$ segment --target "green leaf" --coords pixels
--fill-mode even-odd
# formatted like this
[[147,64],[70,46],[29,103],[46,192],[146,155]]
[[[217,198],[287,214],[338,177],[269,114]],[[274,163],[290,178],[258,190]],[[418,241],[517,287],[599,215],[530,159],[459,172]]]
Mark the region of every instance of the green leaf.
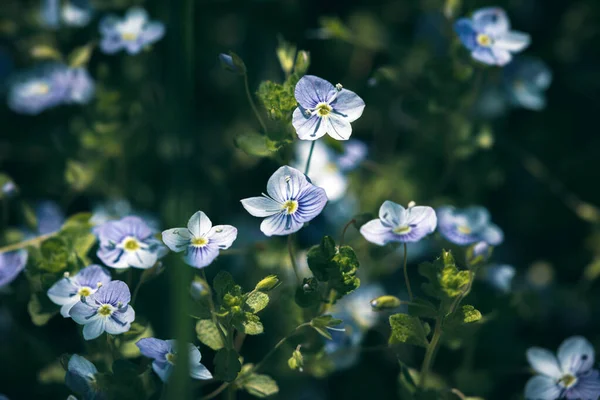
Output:
[[284,40],[283,37],[279,36],[278,39],[279,44],[276,50],[276,54],[280,63],[282,69],[286,75],[290,74],[295,64],[295,59],[297,50],[296,46],[291,43]]
[[310,65],[310,56],[309,52],[302,50],[298,52],[296,59],[294,69],[294,73],[299,76],[300,76],[304,75],[307,71]]
[[40,257],[37,261],[38,268],[50,272],[55,273],[60,272],[66,269],[69,257],[69,250],[67,244],[63,238],[59,237],[52,237],[41,243],[39,255]]
[[256,397],[263,398],[274,395],[279,392],[278,386],[275,380],[273,380],[270,376],[261,374],[257,374],[253,373],[248,377],[243,380],[242,386],[248,393]]
[[245,133],[237,136],[235,139],[235,145],[244,152],[249,155],[261,157],[266,157],[271,156],[277,152],[285,143],[277,142],[270,139],[266,136],[258,133]]
[[263,333],[264,329],[259,317],[249,312],[247,312],[242,314],[238,314],[233,318],[232,322],[234,326],[237,330],[249,335],[257,335]]
[[30,53],[33,58],[40,59],[48,60],[48,59],[52,60],[61,61],[62,57],[61,53],[56,49],[50,46],[46,45],[36,45],[30,49]]
[[215,277],[213,281],[213,288],[218,298],[221,299],[235,287],[236,285],[231,274],[225,271],[220,271]]
[[238,353],[235,350],[223,348],[218,350],[213,360],[215,367],[215,378],[227,382],[231,382],[235,380],[242,367],[240,362]]
[[253,292],[247,297],[246,303],[250,309],[252,313],[257,313],[262,310],[268,305],[269,301],[269,296],[262,292]]
[[259,281],[255,288],[255,290],[265,292],[265,293],[275,289],[276,288],[282,283],[277,276],[278,275],[270,275],[266,277]]
[[293,370],[298,370],[301,372],[303,371],[304,363],[304,359],[302,354],[300,351],[300,345],[298,345],[298,347],[293,351],[292,355],[288,360],[288,366]]
[[298,286],[295,292],[295,301],[298,306],[304,308],[309,308],[321,303],[321,295],[319,291],[319,284],[317,279],[313,277],[308,278],[304,278],[302,285]]
[[464,305],[460,308],[447,317],[444,323],[444,327],[445,331],[455,330],[467,324],[470,324],[482,320],[482,315],[480,311],[476,309],[471,305]]
[[415,298],[408,306],[408,314],[412,316],[423,318],[434,318],[438,315],[438,311],[434,305],[430,302],[424,299],[419,298]]
[[218,330],[219,329],[212,320],[208,319],[199,320],[196,325],[196,331],[198,339],[204,344],[209,347],[213,350],[218,350],[223,348],[224,344],[222,340],[222,337]]
[[336,329],[332,328],[339,325],[343,323],[343,320],[337,319],[330,315],[322,315],[324,316],[319,316],[312,319],[309,325],[314,328],[319,334],[331,341],[332,337],[328,330],[329,329]]
[[49,303],[49,302],[44,295],[41,300],[37,293],[32,293],[27,308],[32,321],[34,325],[38,326],[42,326],[46,324],[52,317],[58,313],[58,311],[54,305]]
[[460,295],[463,295],[469,284],[472,279],[473,272],[465,270],[458,270],[451,252],[443,250],[441,257],[437,258],[433,263],[424,263],[419,266],[419,273],[423,276],[427,278],[428,282],[422,285],[424,292],[430,296],[441,300],[442,304],[441,311],[447,311],[454,298]]
[[294,73],[289,76],[285,82],[281,84],[270,81],[265,81],[260,84],[257,93],[257,97],[266,110],[269,118],[284,122],[291,122],[293,112],[297,105],[294,93],[295,86],[299,79],[298,75]]
[[68,59],[68,63],[71,68],[76,68],[83,67],[87,65],[91,57],[93,50],[95,44],[91,43],[84,46],[79,47],[75,49],[69,54]]
[[389,341],[390,344],[403,343],[419,346],[427,347],[429,343],[426,336],[426,332],[422,323],[418,318],[404,314],[395,314],[389,317],[389,320],[392,331]]
[[328,271],[330,267],[330,263],[336,253],[335,242],[331,237],[325,235],[319,245],[314,246],[310,248],[307,254],[307,259],[308,265],[315,277],[320,281],[325,281],[329,280]]
[[92,168],[85,164],[74,160],[68,160],[67,163],[65,173],[65,180],[74,191],[80,192],[84,190],[89,187],[93,181],[95,177],[95,173]]

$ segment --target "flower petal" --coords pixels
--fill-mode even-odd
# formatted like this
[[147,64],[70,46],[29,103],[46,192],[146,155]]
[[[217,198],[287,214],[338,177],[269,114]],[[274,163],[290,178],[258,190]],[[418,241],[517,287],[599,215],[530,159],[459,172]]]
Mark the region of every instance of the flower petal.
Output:
[[208,380],[213,378],[213,377],[210,371],[202,364],[198,364],[196,365],[190,366],[190,376],[195,379],[204,380]]
[[502,8],[496,7],[485,7],[487,8],[482,8],[473,13],[472,18],[474,29],[478,32],[487,33],[485,34],[495,35],[506,32],[510,30],[510,22],[506,13]]
[[27,263],[28,255],[27,251],[22,250],[12,252],[4,253],[0,253],[0,287],[7,285],[14,281],[19,274],[25,267]]
[[281,211],[282,205],[269,197],[263,196],[253,197],[240,200],[243,206],[252,216],[259,217],[265,217],[270,216],[277,213]]
[[298,209],[293,215],[293,219],[297,220],[297,222],[302,224],[310,221],[320,214],[327,203],[328,199],[325,191],[323,188],[308,184],[304,190],[297,196],[298,205]]
[[525,398],[528,400],[557,400],[561,395],[562,389],[558,385],[555,380],[547,376],[538,375],[529,379],[525,387]]
[[209,243],[203,247],[189,246],[187,251],[184,257],[184,261],[189,265],[198,268],[203,268],[211,264],[214,260],[219,254],[219,249],[216,245],[212,245],[209,241]]
[[360,228],[360,232],[363,236],[367,240],[372,243],[382,246],[396,239],[394,235],[390,226],[384,225],[380,219],[375,219],[370,221],[365,224]]
[[120,269],[128,268],[129,266],[124,250],[114,247],[101,247],[97,250],[97,255],[104,264],[108,266],[113,268]]
[[147,269],[152,267],[156,262],[158,258],[157,252],[146,249],[140,249],[136,251],[126,251],[126,260],[128,265],[132,267],[143,269]]
[[104,37],[100,42],[100,48],[103,53],[108,54],[114,54],[121,50],[125,45],[118,35],[111,34]]
[[160,378],[163,382],[167,382],[173,370],[173,366],[170,363],[166,362],[158,362],[156,361],[152,363],[152,367],[155,372]]
[[454,23],[454,29],[460,40],[467,49],[473,51],[478,47],[476,40],[477,33],[474,29],[472,22],[467,18],[461,18]]
[[147,357],[157,360],[161,361],[165,360],[166,354],[171,352],[171,347],[166,341],[154,338],[142,338],[135,343],[140,350],[141,354]]
[[91,340],[96,338],[100,336],[105,330],[105,325],[106,319],[102,318],[98,318],[96,319],[90,320],[90,322],[84,325],[83,332],[83,336],[85,340]]
[[[333,202],[342,198],[346,193],[348,185],[348,178],[338,170],[331,171],[316,171],[315,167],[315,171],[311,173],[313,183],[325,190],[327,199]],[[311,170],[313,170],[313,165],[311,165]]]
[[116,28],[120,21],[119,18],[114,15],[108,15],[100,20],[99,25],[99,30],[102,35],[108,35],[113,34],[116,30]]
[[92,378],[98,371],[94,364],[89,361],[83,357],[76,354],[73,354],[70,358],[68,364],[68,371],[73,372],[81,376]]
[[200,237],[207,233],[212,228],[212,223],[205,213],[201,211],[197,211],[189,220],[187,226],[193,237]]
[[344,150],[343,154],[338,157],[337,162],[340,169],[344,171],[349,171],[354,169],[359,166],[362,161],[367,157],[368,151],[367,145],[363,142],[359,140],[351,139],[345,143]]
[[260,226],[261,231],[267,236],[271,236],[275,235],[282,236],[288,235],[296,232],[302,228],[304,224],[303,222],[300,222],[292,217],[292,215],[289,215],[282,212],[278,214],[268,217],[264,219]]
[[323,119],[315,114],[307,115],[302,107],[298,107],[294,110],[292,123],[300,140],[308,140],[312,141],[320,138],[326,134],[326,130],[327,125]]
[[94,319],[98,317],[96,313],[96,309],[87,304],[88,303],[78,302],[71,309],[69,313],[72,319],[77,323],[81,325],[85,325]]
[[300,79],[296,85],[294,94],[296,99],[300,105],[304,108],[310,109],[315,108],[318,103],[326,102],[337,93],[336,88],[329,82],[321,78],[311,75],[305,75]]
[[357,120],[362,114],[365,107],[365,103],[362,98],[358,96],[355,92],[346,89],[342,89],[338,94],[334,101],[329,104],[333,107],[333,113],[345,118],[350,122]]
[[79,301],[79,297],[77,297],[77,293],[80,287],[76,285],[73,279],[66,278],[62,278],[51,286],[47,293],[48,296],[52,302],[58,305],[73,304]]
[[531,41],[530,35],[525,33],[514,31],[509,31],[511,32],[506,32],[494,38],[494,47],[497,48],[514,52],[519,52],[523,50],[530,45]]
[[557,356],[563,373],[568,373],[574,375],[588,370],[593,367],[595,358],[595,352],[593,347],[588,340],[580,336],[575,336],[565,340],[560,346],[557,353]]
[[503,241],[504,235],[502,231],[499,227],[494,224],[489,224],[481,233],[481,238],[490,245],[495,246],[500,245]]
[[94,288],[98,287],[98,284],[105,285],[111,281],[111,276],[109,272],[104,268],[99,265],[93,264],[78,272],[73,278],[79,285]]
[[472,51],[471,55],[474,59],[483,63],[487,65],[497,65],[496,59],[493,52],[491,48],[487,47],[478,47]]
[[165,33],[165,28],[163,23],[157,22],[148,22],[145,26],[141,34],[140,38],[144,43],[149,44],[153,43],[159,40],[163,37]]
[[98,289],[97,292],[88,297],[88,302],[96,301],[102,304],[110,304],[116,307],[120,303],[123,305],[127,305],[131,299],[130,290],[126,283],[121,281],[115,280],[117,281],[112,281]]
[[308,184],[308,182],[304,174],[297,170],[288,166],[282,166],[270,177],[267,186],[267,193],[276,201],[282,204],[287,200],[296,199],[301,192]]
[[179,252],[184,251],[187,246],[189,245],[191,236],[189,230],[186,228],[172,228],[162,232],[162,239],[165,245],[171,250],[175,252]]
[[402,206],[389,200],[384,202],[381,206],[379,210],[379,218],[385,226],[386,224],[391,228],[393,228],[406,225],[408,222],[408,213],[406,209]]
[[220,249],[226,249],[230,247],[237,238],[237,230],[234,226],[228,225],[217,225],[212,228],[207,235],[211,243],[215,245]]
[[526,356],[528,361],[533,369],[539,373],[554,379],[560,379],[562,373],[555,355],[546,349],[535,347],[527,349]]
[[337,140],[348,140],[352,133],[352,127],[349,119],[337,114],[333,113],[322,122],[326,122],[326,126],[327,134],[333,138]]
[[593,369],[577,376],[577,383],[566,392],[565,396],[568,400],[587,399],[598,399],[600,396],[600,371]]
[[121,334],[126,332],[130,330],[131,324],[135,319],[135,310],[130,306],[126,307],[125,311],[115,311],[110,317],[106,319],[105,326],[105,331],[110,334],[115,335]]

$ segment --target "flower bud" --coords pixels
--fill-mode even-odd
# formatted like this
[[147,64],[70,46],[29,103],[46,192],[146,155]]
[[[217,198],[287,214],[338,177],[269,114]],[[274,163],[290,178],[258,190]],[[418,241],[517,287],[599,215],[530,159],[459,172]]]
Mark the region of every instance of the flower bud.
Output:
[[256,285],[255,290],[264,292],[268,292],[274,289],[280,285],[282,283],[276,275],[269,275],[263,279]]
[[308,52],[303,50],[302,50],[297,53],[295,65],[294,70],[295,73],[299,75],[304,75],[307,71],[310,64],[310,56]]
[[401,306],[401,300],[394,296],[388,295],[384,295],[372,300],[370,304],[373,310],[378,311],[388,309],[392,309]]
[[298,345],[298,347],[293,351],[292,356],[288,361],[288,366],[293,370],[298,370],[301,372],[303,371],[303,367],[304,365],[303,361],[303,357],[300,351],[300,345]]
[[246,67],[242,59],[234,53],[230,51],[230,54],[226,54],[222,53],[219,55],[219,59],[223,68],[228,71],[236,73],[243,76],[246,72]]

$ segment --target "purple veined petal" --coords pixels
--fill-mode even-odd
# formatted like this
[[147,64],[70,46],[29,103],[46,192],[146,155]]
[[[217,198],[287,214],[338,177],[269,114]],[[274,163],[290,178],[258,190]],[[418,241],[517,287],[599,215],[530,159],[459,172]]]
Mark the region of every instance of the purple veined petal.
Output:
[[164,243],[171,251],[178,252],[184,251],[190,243],[191,235],[187,228],[172,228],[162,232],[162,239]]
[[325,120],[317,115],[318,114],[307,115],[302,107],[298,107],[294,110],[292,123],[300,140],[305,140],[314,141],[324,136],[327,131],[327,125]]
[[577,383],[566,391],[565,396],[568,400],[587,399],[597,399],[600,395],[600,371],[593,369],[577,376]]
[[535,371],[541,374],[556,380],[560,379],[563,374],[562,373],[557,359],[555,355],[547,349],[536,347],[532,347],[527,350],[526,355],[528,362]]
[[152,367],[154,371],[164,383],[168,382],[168,380],[171,374],[174,366],[167,362],[158,362],[156,361],[152,363]]
[[202,357],[199,348],[190,343],[187,344],[187,345],[189,361],[191,368],[195,365],[200,363]]
[[214,260],[219,254],[219,247],[210,243],[202,247],[189,246],[184,257],[184,261],[189,265],[196,268],[202,268],[206,267],[211,264]]
[[261,196],[257,197],[253,197],[240,200],[243,206],[252,216],[259,217],[267,217],[280,212],[282,208],[282,205],[274,200],[265,196]]
[[575,336],[567,339],[561,344],[557,352],[557,356],[562,372],[571,374],[575,376],[592,368],[595,360],[595,352],[593,347],[588,340],[580,336]]
[[382,246],[388,243],[397,240],[393,232],[391,227],[384,225],[380,219],[375,219],[368,222],[361,227],[360,230],[361,235],[368,241],[375,244]]
[[109,304],[116,307],[120,304],[123,305],[127,305],[131,299],[130,291],[126,283],[121,281],[115,280],[117,281],[112,281],[98,289],[98,291],[90,296],[88,302],[95,301],[101,304]]
[[477,34],[470,19],[466,18],[461,18],[454,23],[454,29],[457,35],[462,43],[467,49],[471,51],[475,50],[478,46],[476,39]]
[[510,30],[510,22],[506,13],[502,8],[496,7],[487,7],[478,10],[472,15],[472,19],[474,28],[477,32],[489,34],[494,36]]
[[88,323],[84,325],[83,332],[83,336],[85,340],[91,340],[95,339],[105,332],[105,328],[106,320],[105,318],[98,318],[96,319],[91,319]]
[[410,226],[415,225],[422,226],[428,230],[430,234],[434,231],[437,225],[437,218],[434,209],[430,207],[426,206],[417,206],[407,209],[407,222]]
[[327,203],[328,199],[325,191],[323,188],[312,185],[303,190],[297,198],[298,204],[297,211],[292,215],[293,219],[302,224],[310,221],[320,214]]
[[156,359],[154,360],[164,361],[167,354],[171,352],[171,347],[166,341],[154,338],[144,338],[137,341],[136,344],[140,350],[141,354],[149,358]]
[[335,113],[331,113],[328,117],[324,118],[323,121],[326,125],[327,134],[333,138],[337,140],[348,140],[352,133],[352,127],[349,120],[342,116]]
[[99,265],[92,264],[78,272],[73,278],[79,285],[83,286],[87,286],[94,289],[98,287],[98,284],[104,285],[108,283],[112,280],[110,273],[106,269]]
[[523,50],[530,45],[531,41],[530,35],[525,33],[514,31],[510,31],[499,35],[494,38],[494,47],[497,48],[514,52],[519,52]]
[[482,239],[489,244],[493,246],[497,246],[503,242],[504,235],[501,229],[497,226],[493,224],[489,224],[480,234]]
[[159,40],[164,36],[165,32],[165,28],[163,24],[159,22],[148,22],[144,27],[140,36],[140,38],[144,43],[149,44],[153,43]]
[[300,106],[306,109],[312,109],[316,107],[318,103],[327,102],[337,93],[337,89],[329,82],[321,78],[311,75],[305,75],[300,79],[296,85],[294,94],[296,99]]
[[120,243],[122,239],[128,235],[128,231],[125,226],[118,221],[109,221],[105,223],[97,226],[94,230],[94,232],[97,236],[102,246],[111,243],[115,244]]
[[158,255],[157,252],[142,248],[136,251],[125,251],[124,256],[128,265],[135,268],[146,269],[150,268],[155,265],[158,259]]
[[75,373],[80,376],[93,379],[98,372],[97,368],[89,361],[83,357],[76,354],[73,354],[70,358],[68,364],[68,371]]
[[84,325],[96,319],[101,317],[97,313],[95,308],[86,303],[78,302],[71,309],[69,314],[71,317],[77,324]]
[[132,236],[142,241],[152,236],[154,232],[150,228],[142,219],[136,216],[126,216],[116,223],[124,226],[124,229],[128,235]]
[[389,200],[384,202],[381,206],[379,210],[379,218],[384,225],[388,225],[391,229],[401,226],[407,225],[408,221],[408,213],[406,209],[402,206]]
[[103,37],[101,41],[99,46],[101,51],[106,54],[114,54],[123,49],[125,45],[124,41],[120,37],[117,33],[111,33]]
[[226,249],[230,247],[237,238],[237,228],[230,225],[218,225],[211,228],[207,235],[209,239],[210,243],[214,244],[220,249]]
[[334,101],[329,104],[333,107],[333,113],[346,118],[350,122],[357,120],[362,114],[365,107],[365,103],[362,98],[358,96],[355,92],[346,89],[342,89],[338,94]]
[[477,47],[471,54],[472,58],[478,61],[487,65],[497,65],[497,61],[493,52],[490,47]]
[[135,311],[131,306],[127,306],[126,311],[114,311],[112,315],[105,319],[105,331],[110,334],[115,335],[121,334],[126,332],[130,330],[131,324],[135,319]]
[[117,27],[120,22],[119,18],[114,15],[108,15],[100,20],[99,25],[99,32],[103,35],[107,36],[108,35],[113,35],[116,31]]
[[13,251],[15,252],[0,253],[0,288],[11,283],[14,281],[27,264],[28,254],[25,250]]
[[557,384],[555,380],[547,376],[538,375],[529,379],[525,387],[525,398],[528,400],[557,400],[561,396],[562,388]]
[[190,232],[192,236],[197,238],[202,236],[209,232],[212,227],[212,223],[205,213],[201,211],[197,211],[197,212],[193,214],[191,218],[189,219],[187,227]]
[[70,312],[73,307],[79,302],[80,302],[80,298],[73,296],[68,303],[62,305],[60,309],[60,313],[63,318],[70,318]]
[[97,250],[97,255],[104,264],[112,268],[120,269],[129,268],[129,266],[126,255],[125,256],[125,251],[119,248],[102,246]]
[[294,217],[283,212],[266,218],[262,222],[259,229],[267,236],[284,236],[299,231],[303,227],[304,223],[300,222],[293,218]]
[[79,297],[77,295],[80,286],[76,284],[73,279],[66,278],[62,278],[51,286],[47,293],[48,296],[52,302],[58,305],[74,304],[79,301]]
[[204,380],[208,380],[213,378],[213,377],[210,371],[202,364],[195,364],[197,365],[190,366],[190,376],[195,379]]
[[292,199],[296,199],[301,192],[308,184],[308,182],[304,174],[297,170],[288,166],[281,166],[269,179],[267,185],[267,193],[276,201],[282,204],[286,201]]

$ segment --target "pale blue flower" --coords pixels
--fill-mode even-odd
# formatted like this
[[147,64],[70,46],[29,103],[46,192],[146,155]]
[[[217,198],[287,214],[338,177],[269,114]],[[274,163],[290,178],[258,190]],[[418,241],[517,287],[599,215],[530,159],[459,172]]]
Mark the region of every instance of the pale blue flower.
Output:
[[451,242],[458,245],[467,245],[483,241],[493,246],[501,244],[504,236],[502,230],[496,225],[491,222],[489,212],[483,207],[477,206],[473,206],[462,209],[457,209],[451,206],[445,206],[437,209],[438,223],[438,229],[442,236]]
[[201,299],[204,294],[207,293],[207,289],[205,285],[202,281],[197,280],[193,280],[190,286],[190,293],[191,297],[195,300],[197,300]]
[[391,242],[417,242],[433,232],[436,228],[437,222],[436,212],[431,207],[425,206],[415,206],[406,208],[391,201],[385,201],[379,209],[379,218],[369,221],[360,228],[360,232],[368,241],[382,246]]
[[90,102],[95,93],[95,83],[88,71],[84,68],[71,68],[68,70],[69,76],[69,86],[68,91],[64,100],[65,104],[86,104]]
[[[345,195],[348,184],[348,180],[346,176],[339,167],[334,153],[323,141],[317,141],[314,145],[309,174],[312,183],[324,189],[328,199],[333,202],[340,199]],[[295,146],[296,154],[295,161],[292,166],[300,171],[306,164],[310,151],[311,143],[304,141],[298,141]]]
[[243,207],[252,215],[256,217],[266,217],[261,224],[260,229],[266,236],[279,235],[288,235],[301,229],[304,224],[310,221],[320,214],[327,202],[327,196],[325,190],[310,183],[304,174],[297,170],[288,166],[282,166],[270,178],[267,185],[267,194],[263,193],[261,197],[254,197],[241,200]]
[[17,251],[0,253],[0,288],[9,284],[16,279],[19,274],[26,266],[28,257],[28,253],[24,250],[19,250]]
[[504,10],[497,7],[490,7],[480,9],[472,14],[472,18],[462,18],[456,21],[454,28],[464,46],[471,52],[471,56],[476,60],[485,64],[503,66],[509,63],[512,59],[512,54],[523,51],[530,43],[530,36],[527,34],[511,30],[510,26],[510,22]]
[[[167,382],[174,368],[177,357],[176,340],[162,340],[154,338],[142,338],[136,344],[143,355],[153,359],[152,366],[153,369],[163,382]],[[212,379],[212,375],[208,369],[201,363],[201,354],[199,349],[189,342],[187,345],[190,369],[190,375],[193,379],[206,380]]]
[[111,281],[111,276],[109,272],[99,265],[91,265],[83,269],[73,276],[67,274],[53,285],[48,291],[47,294],[51,301],[56,304],[61,306],[60,312],[63,317],[68,318],[71,308],[76,304],[80,302],[82,297],[87,297],[93,294],[102,286]]
[[36,235],[43,235],[55,232],[61,229],[62,226],[65,221],[65,215],[60,206],[56,202],[49,200],[44,200],[36,203],[34,210],[37,222],[37,230]]
[[198,211],[189,219],[187,228],[174,228],[163,231],[162,234],[163,241],[170,250],[177,252],[184,252],[184,259],[187,264],[197,268],[203,268],[211,264],[218,255],[221,249],[229,249],[237,237],[237,229],[230,225],[221,225],[213,226],[211,221],[204,212]]
[[59,27],[60,21],[60,4],[61,0],[41,0],[41,6],[40,15],[42,24],[46,27],[51,29],[55,29]]
[[503,79],[509,102],[514,106],[537,111],[544,109],[546,104],[545,92],[549,87],[552,81],[552,73],[548,66],[541,60],[533,57],[519,56],[503,70]]
[[77,27],[83,27],[88,25],[92,18],[93,10],[89,0],[67,0],[64,4],[61,11],[61,17],[64,24],[68,26]]
[[504,293],[510,293],[512,285],[512,281],[516,274],[516,271],[514,267],[510,265],[502,264],[504,265],[491,265],[486,267],[484,271],[484,279],[491,285],[495,288]]
[[94,364],[83,357],[75,354],[70,357],[65,378],[65,383],[68,388],[79,395],[81,395],[84,400],[99,400],[105,398],[104,394],[99,391],[98,384],[96,376],[98,371]]
[[600,372],[593,368],[595,360],[595,351],[591,344],[584,338],[580,336],[575,336],[565,340],[560,346],[556,356],[548,350],[535,347],[528,349],[526,354],[530,365],[539,375],[530,378],[525,387],[525,399],[530,400],[554,400],[559,399],[578,400],[597,400],[600,396]]
[[15,195],[16,194],[18,190],[16,185],[11,179],[3,184],[1,190],[3,195],[7,197],[11,197]]
[[111,281],[98,289],[95,293],[83,298],[71,308],[70,313],[71,318],[77,323],[84,326],[83,331],[83,336],[85,340],[90,340],[98,337],[106,331],[109,334],[116,335],[129,331],[131,324],[135,318],[135,312],[132,307],[128,304],[131,299],[130,291],[127,285],[121,281]]
[[346,296],[336,303],[335,309],[349,316],[355,322],[357,326],[363,330],[367,330],[374,327],[382,314],[374,311],[371,305],[372,300],[386,294],[384,289],[380,284],[370,283],[361,286],[353,292]]
[[154,231],[159,231],[160,222],[154,214],[144,211],[135,210],[127,199],[119,198],[113,198],[94,205],[92,209],[92,216],[90,221],[94,226],[93,231],[98,230],[98,227],[107,222],[113,220],[117,220],[129,216],[136,216],[144,220],[145,223]]
[[351,122],[355,121],[362,115],[365,105],[364,101],[355,93],[344,88],[339,84],[334,86],[326,80],[310,75],[306,75],[299,80],[295,88],[295,97],[299,105],[294,111],[292,122],[300,140],[316,140],[327,133],[336,140],[348,140],[352,132]]
[[9,83],[8,102],[9,108],[18,113],[36,115],[47,109],[52,108],[64,103],[70,88],[70,76],[68,67],[59,63],[52,63],[35,67],[28,71],[19,74]]
[[129,55],[137,54],[144,48],[158,41],[164,36],[165,28],[162,22],[150,21],[147,12],[143,9],[138,7],[134,7],[128,10],[124,18],[120,19],[113,15],[107,16],[101,20],[99,28],[102,38],[100,44],[100,48],[104,53],[113,54],[124,49]]
[[343,171],[347,172],[353,170],[359,166],[366,158],[368,154],[368,149],[367,145],[363,142],[355,139],[351,139],[343,143],[343,153],[337,156],[336,162],[339,168]]

